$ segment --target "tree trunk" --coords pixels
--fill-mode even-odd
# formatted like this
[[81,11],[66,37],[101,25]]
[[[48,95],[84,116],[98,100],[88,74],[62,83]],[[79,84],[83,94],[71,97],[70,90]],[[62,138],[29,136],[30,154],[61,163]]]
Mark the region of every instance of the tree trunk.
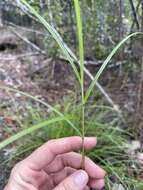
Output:
[[[139,0],[135,11],[136,11],[136,15],[138,15],[139,10],[141,3],[142,0]],[[130,29],[130,33],[132,33],[133,30],[136,22],[135,18],[134,18]]]
[[[121,41],[123,37],[123,10],[124,12],[123,7],[123,0],[120,0],[119,3],[119,41]],[[119,54],[119,60],[122,61],[123,59],[123,49],[122,49]],[[119,68],[120,68],[119,73],[120,77],[122,74],[122,63]]]
[[137,16],[136,10],[134,5],[133,0],[129,0],[131,7],[134,18],[138,31],[140,28],[139,22]]

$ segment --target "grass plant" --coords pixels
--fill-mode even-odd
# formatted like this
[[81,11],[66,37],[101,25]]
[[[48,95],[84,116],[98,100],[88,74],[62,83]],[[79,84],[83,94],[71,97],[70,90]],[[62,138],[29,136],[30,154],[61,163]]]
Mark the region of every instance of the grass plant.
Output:
[[[80,8],[80,4],[79,0],[74,0],[74,4],[76,17],[78,39],[79,43],[79,47],[80,67],[80,71],[79,73],[75,64],[71,54],[68,50],[67,46],[66,46],[58,32],[57,32],[53,26],[49,26],[51,25],[33,9],[25,0],[21,0],[22,3],[27,7],[29,12],[35,16],[43,25],[53,37],[56,41],[61,49],[66,58],[69,62],[70,63],[77,78],[79,82],[81,89],[81,100],[82,106],[81,111],[81,115],[82,137],[81,135],[83,144],[84,142],[84,136],[85,126],[84,122],[85,118],[85,105],[87,102],[93,90],[95,85],[99,78],[102,74],[107,65],[110,61],[112,57],[116,54],[117,50],[129,39],[134,36],[141,34],[143,34],[141,32],[137,32],[130,35],[126,37],[114,48],[101,67],[97,73],[94,80],[91,83],[85,94],[84,93],[84,45],[82,23],[81,13]],[[82,161],[82,167],[84,167],[84,148],[82,145],[82,156],[83,154]]]
[[[94,135],[99,136],[101,146],[99,150],[98,147],[95,152],[87,153],[102,163],[107,170],[114,174],[120,183],[123,183],[124,181],[116,171],[116,165],[114,170],[114,167],[110,165],[110,160],[105,161],[107,154],[108,156],[108,151],[119,158],[120,160],[120,156],[124,156],[123,148],[125,139],[121,132],[118,128],[111,127],[111,128],[107,127],[105,123],[104,124],[100,123],[98,125],[98,120],[92,119],[90,114],[90,122],[85,119],[88,112],[87,106],[87,102],[89,99],[94,89],[94,86],[101,76],[107,65],[122,45],[124,45],[127,40],[137,35],[142,35],[142,33],[138,32],[131,34],[123,39],[112,51],[108,57],[105,60],[103,64],[95,76],[94,80],[91,83],[85,92],[84,85],[84,44],[82,24],[82,20],[80,8],[80,0],[73,0],[75,9],[76,20],[77,26],[77,33],[79,48],[80,72],[78,69],[74,61],[73,54],[66,44],[65,44],[60,35],[53,26],[52,26],[32,7],[28,4],[26,0],[20,0],[22,6],[25,6],[29,13],[36,17],[36,18],[47,30],[58,44],[63,54],[70,64],[80,85],[81,102],[79,106],[75,105],[76,109],[75,113],[79,116],[80,120],[75,117],[74,113],[63,113],[54,107],[35,97],[27,93],[20,91],[16,89],[4,86],[0,86],[0,88],[4,90],[9,91],[17,92],[34,100],[42,104],[52,110],[54,113],[51,118],[49,116],[47,120],[41,121],[37,124],[25,129],[0,143],[0,149],[1,149],[17,140],[26,135],[31,134],[37,130],[41,128],[44,130],[48,130],[54,125],[50,133],[51,134],[51,138],[56,136],[58,138],[64,136],[73,135],[77,134],[81,136],[83,144],[85,135]],[[82,145],[82,156],[81,167],[84,168],[84,163],[85,151]],[[109,190],[111,182],[109,177],[107,180],[107,185]],[[56,126],[58,122],[58,129],[56,133]],[[125,188],[129,189],[126,183]],[[66,127],[71,126],[70,130]],[[93,118],[97,118],[94,114]],[[119,152],[120,148],[122,152]],[[118,138],[116,137],[118,133]],[[103,147],[104,142],[105,146]],[[116,149],[118,148],[118,152]]]
[[[92,107],[88,106],[90,107],[86,107],[86,112],[85,116],[90,115],[90,120],[85,120],[85,124],[86,128],[85,133],[86,136],[97,136],[98,143],[96,148],[90,151],[86,151],[85,154],[101,165],[101,167],[105,169],[108,174],[106,177],[106,185],[105,189],[109,190],[113,189],[114,184],[122,184],[126,190],[137,190],[137,187],[142,187],[143,185],[140,179],[138,179],[135,173],[137,172],[137,166],[136,161],[127,154],[128,138],[133,135],[123,130],[118,127],[118,120],[116,117],[108,122],[106,120],[107,114],[110,118],[111,113],[115,111],[114,110],[103,107],[96,106]],[[15,142],[16,148],[10,154],[1,164],[2,165],[10,163],[14,163],[21,160],[35,149],[47,141],[47,139],[59,138],[67,136],[77,135],[77,132],[73,128],[69,127],[69,125],[66,121],[59,118],[56,122],[50,123],[44,127],[40,130],[30,132],[32,133],[27,134],[27,138],[21,138]],[[30,107],[30,101],[27,101],[27,108],[26,115],[22,119],[20,123],[17,117],[17,122],[22,124],[19,128],[24,130],[28,128],[33,122],[36,127],[40,123],[47,119],[47,115],[44,116],[45,110],[40,104],[34,108],[32,103]],[[76,103],[74,105],[72,99],[67,97],[64,101],[62,106],[56,105],[58,111],[63,113],[68,118],[70,118],[73,125],[77,124],[79,131],[81,122],[80,115],[81,105]],[[50,112],[48,115],[48,119],[51,120],[56,117],[56,113]],[[132,165],[136,166],[133,169]]]

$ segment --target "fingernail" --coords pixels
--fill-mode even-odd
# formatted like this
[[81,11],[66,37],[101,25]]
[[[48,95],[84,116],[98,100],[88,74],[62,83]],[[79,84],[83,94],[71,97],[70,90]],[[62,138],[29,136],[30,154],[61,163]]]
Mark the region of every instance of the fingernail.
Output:
[[88,183],[88,176],[86,172],[82,170],[79,171],[78,171],[73,175],[74,179],[75,186],[76,185],[80,187],[83,186],[83,187],[87,185],[86,184]]
[[84,140],[93,140],[93,141],[97,140],[97,137],[84,137]]

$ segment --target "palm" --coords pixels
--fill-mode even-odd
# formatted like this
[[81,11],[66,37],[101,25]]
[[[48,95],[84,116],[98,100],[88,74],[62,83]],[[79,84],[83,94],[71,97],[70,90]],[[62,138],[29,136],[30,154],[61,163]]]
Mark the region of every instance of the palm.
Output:
[[[81,166],[81,155],[77,153],[70,151],[79,150],[82,145],[82,141],[80,137],[71,137],[67,138],[49,141],[35,151],[28,157],[24,160],[17,164],[12,171],[10,179],[8,184],[5,189],[6,190],[16,189],[21,190],[51,190],[58,186],[62,182],[63,186],[66,178],[77,170],[79,170]],[[105,172],[91,160],[89,158],[85,158],[85,170],[89,177],[89,181],[88,185],[94,188],[101,189],[104,185],[104,179]],[[85,138],[85,149],[93,148],[96,144],[95,138]],[[62,188],[65,189],[65,187]]]

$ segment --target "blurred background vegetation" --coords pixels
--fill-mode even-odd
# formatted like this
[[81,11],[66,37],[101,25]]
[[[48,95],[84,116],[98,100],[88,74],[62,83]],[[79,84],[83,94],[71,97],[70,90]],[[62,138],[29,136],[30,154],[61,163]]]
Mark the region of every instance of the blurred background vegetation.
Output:
[[[55,108],[66,115],[74,124],[80,128],[80,116],[79,112],[80,104],[80,94],[79,87],[66,58],[63,55],[57,44],[52,37],[35,17],[29,13],[27,7],[22,4],[20,0],[0,0],[0,107],[0,140],[2,141],[21,131],[39,123],[56,115],[45,104],[49,103]],[[142,152],[143,134],[143,50],[143,41],[142,37],[134,37],[127,42],[113,58],[96,86],[95,90],[86,108],[86,136],[94,135],[98,137],[99,143],[96,149],[86,154],[104,167],[108,174],[107,176],[105,189],[110,190],[139,190],[143,189],[143,156]],[[88,72],[85,81],[85,89],[88,86],[92,78],[97,72],[108,55],[115,46],[126,36],[134,32],[143,31],[143,0],[80,0],[83,22],[83,27],[85,51],[85,66]],[[60,121],[55,124],[49,125],[20,139],[14,143],[1,150],[0,165],[0,190],[2,190],[7,180],[11,167],[18,161],[22,159],[33,150],[49,139],[54,138],[58,138],[66,136],[77,135],[75,131],[69,127],[65,121]],[[79,57],[77,45],[78,41],[76,37],[76,23],[73,0],[26,0],[30,5],[53,26],[74,54]],[[22,94],[21,91],[30,93],[34,97],[43,102],[32,99]],[[6,88],[2,88],[3,86],[17,89],[16,91]],[[78,58],[75,62],[78,69]]]

